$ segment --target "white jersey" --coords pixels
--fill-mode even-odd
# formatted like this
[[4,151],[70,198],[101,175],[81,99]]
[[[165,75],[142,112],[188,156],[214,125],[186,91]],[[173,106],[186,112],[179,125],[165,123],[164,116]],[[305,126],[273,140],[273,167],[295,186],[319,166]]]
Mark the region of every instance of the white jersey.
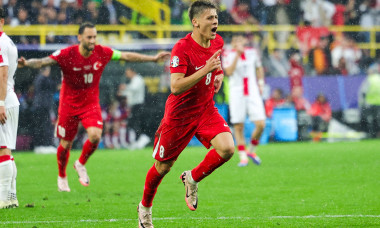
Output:
[[16,95],[14,91],[14,75],[17,68],[18,53],[15,45],[11,39],[4,33],[0,31],[0,67],[3,66],[8,66],[8,74],[7,89],[7,93],[5,101],[5,107],[8,108],[12,107],[19,106],[19,102]]
[[[251,48],[246,48],[238,60],[234,72],[229,78],[229,98],[230,120],[232,124],[240,123],[244,123],[247,115],[251,121],[266,120],[263,102],[260,93],[257,83],[256,74],[256,70],[258,67],[262,67],[260,57],[255,49]],[[222,64],[224,68],[229,67],[233,62],[237,54],[235,50],[231,49],[229,50],[225,50],[222,57]]]
[[[241,56],[238,61],[234,72],[229,78],[230,94],[234,94],[244,96],[260,96],[259,90],[257,85],[256,76],[256,68],[261,67],[262,63],[259,55],[255,49],[251,48],[246,48]],[[238,53],[233,49],[225,50],[223,54],[222,63],[223,67],[226,68],[230,66]]]

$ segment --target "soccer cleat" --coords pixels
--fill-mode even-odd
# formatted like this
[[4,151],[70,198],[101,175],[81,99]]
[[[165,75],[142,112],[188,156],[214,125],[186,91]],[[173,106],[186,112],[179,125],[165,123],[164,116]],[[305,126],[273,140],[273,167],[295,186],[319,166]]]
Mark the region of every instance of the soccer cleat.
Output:
[[78,161],[80,160],[76,160],[74,164],[74,168],[77,172],[78,173],[79,181],[82,185],[86,187],[89,186],[90,182],[89,176],[87,175],[87,171],[84,165],[83,165]]
[[58,176],[58,191],[63,192],[69,192],[71,191],[69,187],[67,177],[65,177],[63,178]]
[[12,208],[16,208],[19,207],[19,204],[17,199],[13,199],[9,202],[11,202],[11,206]]
[[248,160],[241,160],[238,164],[239,167],[243,167],[248,166]]
[[256,165],[260,165],[261,163],[261,159],[255,154],[257,153],[247,153],[247,155]]
[[153,228],[152,220],[152,216],[151,207],[150,210],[144,210],[142,205],[141,202],[140,202],[137,208],[139,224],[139,228]]
[[17,208],[19,205],[16,194],[14,193],[9,193],[8,195],[8,199],[10,199],[11,207],[12,208]]
[[191,174],[191,171],[184,171],[180,177],[184,185],[186,190],[185,199],[186,203],[190,210],[194,211],[197,209],[198,199],[197,194],[198,188],[198,184],[194,184],[190,183],[189,178]]
[[7,200],[8,201],[1,201],[0,199],[0,209],[3,209],[12,208],[12,204],[11,201]]

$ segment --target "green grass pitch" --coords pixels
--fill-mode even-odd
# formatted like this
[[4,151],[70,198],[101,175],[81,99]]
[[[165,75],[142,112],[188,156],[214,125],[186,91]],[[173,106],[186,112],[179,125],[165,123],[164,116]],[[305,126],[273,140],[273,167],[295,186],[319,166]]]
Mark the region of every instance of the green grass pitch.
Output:
[[[238,158],[237,154],[227,163],[199,184],[199,203],[197,211],[193,212],[188,209],[184,200],[185,190],[179,178],[182,171],[192,169],[201,161],[208,151],[202,147],[188,147],[181,155],[158,189],[153,208],[153,220],[155,227],[380,227],[380,141],[368,140],[359,142],[321,143],[279,143],[260,146],[258,153],[263,161],[261,167],[251,164],[247,167],[241,168],[237,167]],[[89,187],[81,186],[72,165],[79,156],[79,151],[72,151],[68,167],[68,175],[71,193],[62,193],[57,191],[57,167],[55,155],[38,155],[31,153],[13,153],[18,169],[17,187],[20,207],[16,209],[0,210],[0,227],[137,227],[137,205],[141,199],[146,173],[154,161],[151,156],[152,147],[138,151],[116,150],[98,150],[90,159],[86,167],[92,182]]]

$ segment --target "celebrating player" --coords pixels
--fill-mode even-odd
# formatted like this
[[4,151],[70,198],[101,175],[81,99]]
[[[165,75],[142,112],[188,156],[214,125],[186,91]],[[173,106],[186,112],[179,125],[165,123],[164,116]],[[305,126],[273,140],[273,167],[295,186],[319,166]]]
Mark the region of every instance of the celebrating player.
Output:
[[16,182],[17,170],[11,151],[16,145],[17,130],[18,126],[19,106],[19,102],[14,91],[14,74],[17,68],[17,62],[18,54],[16,46],[12,41],[3,31],[5,14],[3,8],[0,7],[0,209],[7,208],[18,207],[18,201],[16,195]]
[[63,72],[62,90],[61,88],[56,134],[60,139],[60,144],[57,150],[57,156],[59,173],[58,180],[58,191],[70,191],[66,174],[66,168],[69,157],[69,152],[72,146],[74,138],[77,132],[79,121],[85,127],[88,135],[88,140],[84,143],[82,153],[79,159],[75,161],[74,167],[78,174],[80,183],[84,186],[88,186],[90,182],[85,166],[88,159],[96,149],[101,138],[103,124],[99,100],[99,84],[101,75],[107,63],[111,60],[122,60],[136,62],[159,61],[163,60],[171,54],[167,52],[158,53],[156,56],[152,56],[129,52],[122,52],[103,46],[96,44],[97,31],[94,25],[90,23],[83,23],[79,29],[78,39],[80,43],[55,52],[46,58],[25,60],[23,57],[19,59],[19,67],[25,67],[39,68],[45,66],[58,64]]
[[217,7],[208,1],[194,1],[189,9],[189,16],[193,26],[193,31],[174,45],[171,57],[171,93],[167,99],[164,116],[155,136],[153,156],[156,160],[155,164],[149,169],[146,178],[143,196],[138,208],[139,227],[153,227],[151,210],[153,198],[162,179],[170,170],[176,160],[194,135],[208,148],[213,147],[207,154],[203,161],[191,171],[184,171],[180,177],[186,189],[185,200],[190,210],[196,210],[198,203],[197,191],[199,182],[231,158],[234,152],[234,144],[231,132],[226,122],[221,116],[214,105],[213,96],[220,89],[223,78],[223,73],[219,56],[224,43],[223,39],[216,33],[218,22]]
[[[247,39],[242,35],[234,35],[231,42],[232,49],[223,52],[223,65],[226,75],[229,76],[229,89],[230,99],[229,104],[230,116],[230,120],[234,127],[235,138],[237,143],[240,160],[239,166],[248,166],[248,158],[258,165],[261,163],[260,158],[256,155],[255,150],[264,129],[266,116],[264,106],[261,95],[264,83],[264,72],[260,58],[257,52],[254,48],[245,47],[247,43]],[[251,138],[251,143],[249,152],[246,151],[244,133],[244,123],[247,116],[255,125],[255,129],[252,133]]]

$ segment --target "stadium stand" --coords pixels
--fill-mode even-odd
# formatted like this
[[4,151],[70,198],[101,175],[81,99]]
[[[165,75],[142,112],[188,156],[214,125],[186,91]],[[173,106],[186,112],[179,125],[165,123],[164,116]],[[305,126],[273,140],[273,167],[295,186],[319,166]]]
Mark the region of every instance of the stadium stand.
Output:
[[[301,56],[300,65],[304,71],[303,82],[305,98],[310,102],[322,91],[329,98],[333,112],[333,117],[357,130],[367,130],[357,121],[350,121],[360,119],[351,115],[361,116],[358,104],[358,94],[359,86],[366,76],[369,66],[379,63],[380,35],[380,2],[375,0],[322,0],[318,1],[306,0],[281,0],[275,1],[261,0],[214,0],[220,10],[220,24],[217,31],[227,42],[233,33],[243,33],[249,38],[251,46],[259,50],[262,56],[267,78],[268,94],[276,88],[281,88],[285,94],[290,94],[289,77],[291,66],[290,56],[297,49]],[[22,56],[39,57],[76,42],[77,25],[84,21],[97,22],[98,42],[118,49],[140,51],[146,53],[158,50],[170,50],[178,38],[191,30],[191,23],[187,20],[186,11],[191,0],[103,0],[0,0],[7,14],[5,30],[16,42]],[[140,64],[132,66],[144,76],[150,97],[162,101],[168,91],[167,84],[168,76],[167,65],[154,68],[155,65]],[[101,102],[105,108],[116,98],[117,89],[128,63],[116,64],[108,66],[102,78],[101,87]],[[28,110],[28,99],[33,96],[32,82],[37,72],[21,70],[16,73],[16,89],[24,103],[24,111]],[[56,69],[52,69],[53,79],[60,81],[60,72]],[[20,134],[24,137],[28,135],[28,130],[21,124]],[[276,56],[281,56],[281,67],[276,69]],[[351,120],[345,120],[346,113],[350,113]],[[218,101],[226,105],[227,101]],[[26,78],[25,73],[32,76]],[[281,74],[276,73],[281,68]],[[157,111],[158,117],[162,111]],[[23,143],[23,149],[27,147]]]

